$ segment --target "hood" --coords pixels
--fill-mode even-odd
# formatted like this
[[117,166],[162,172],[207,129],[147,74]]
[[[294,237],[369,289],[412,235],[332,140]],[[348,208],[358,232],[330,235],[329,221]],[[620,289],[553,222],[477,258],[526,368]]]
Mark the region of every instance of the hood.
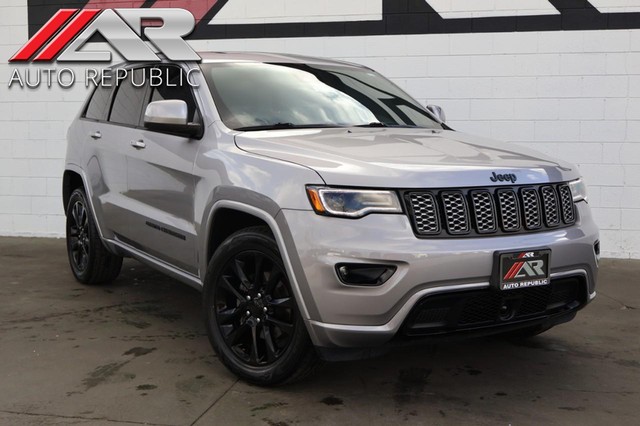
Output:
[[392,128],[336,128],[330,129],[295,129],[249,132],[240,133],[235,136],[237,146],[245,151],[302,165],[315,170],[328,185],[363,187],[410,188],[435,188],[512,185],[511,181],[491,180],[497,175],[515,176],[516,184],[527,184],[566,181],[579,178],[579,174],[575,167],[567,163],[550,158],[536,151],[512,144],[507,144],[454,131],[422,129]]

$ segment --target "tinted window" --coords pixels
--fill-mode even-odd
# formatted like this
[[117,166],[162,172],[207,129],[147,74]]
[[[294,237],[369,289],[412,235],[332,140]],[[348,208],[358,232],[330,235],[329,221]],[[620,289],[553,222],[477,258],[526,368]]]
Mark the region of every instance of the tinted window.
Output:
[[253,127],[275,126],[279,125],[315,127],[328,127],[377,125],[411,127],[442,128],[421,105],[389,80],[369,69],[343,66],[279,63],[227,63],[223,64],[203,64],[202,67],[223,120],[227,126],[233,129],[249,130]]
[[87,107],[85,115],[86,118],[97,120],[105,120],[108,112],[109,104],[111,93],[111,88],[109,87],[98,86],[94,91],[91,99]]
[[187,82],[185,73],[181,75],[182,70],[176,67],[161,67],[162,71],[162,80],[164,84],[152,89],[151,102],[166,100],[183,100],[187,104],[188,110],[188,122],[198,122],[199,118],[196,116],[197,110],[197,105],[190,87]]
[[141,68],[132,71],[134,75],[130,76],[121,81],[117,89],[110,116],[109,121],[115,123],[134,126],[138,126],[140,119],[145,95],[147,91],[146,86],[136,87],[133,83],[137,85],[144,83],[145,79],[144,72]]

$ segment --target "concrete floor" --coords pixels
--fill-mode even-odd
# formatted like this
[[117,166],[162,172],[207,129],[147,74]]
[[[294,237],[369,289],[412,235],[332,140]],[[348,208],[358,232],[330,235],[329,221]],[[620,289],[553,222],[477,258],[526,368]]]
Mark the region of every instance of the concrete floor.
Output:
[[200,311],[199,293],[128,259],[116,284],[105,287],[85,287],[74,281],[69,270],[63,240],[0,238],[0,425],[81,424],[101,425],[124,424],[193,425],[262,424],[277,426],[304,424],[457,424],[461,423],[517,425],[562,424],[639,424],[640,413],[640,261],[603,261],[597,299],[573,321],[527,342],[516,343],[494,338],[454,344],[399,350],[376,360],[324,365],[315,376],[292,386],[273,389],[256,388],[237,380],[216,359],[205,336]]

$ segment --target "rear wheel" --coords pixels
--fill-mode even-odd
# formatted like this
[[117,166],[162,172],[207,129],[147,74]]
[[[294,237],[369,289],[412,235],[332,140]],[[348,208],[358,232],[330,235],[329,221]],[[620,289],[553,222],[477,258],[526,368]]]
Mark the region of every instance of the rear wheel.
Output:
[[212,345],[223,363],[234,373],[247,381],[260,385],[276,385],[301,379],[311,371],[317,359],[298,309],[277,245],[266,227],[254,227],[234,233],[219,247],[210,263],[205,281],[204,306],[207,330]]
[[122,264],[122,258],[109,252],[103,244],[88,206],[86,195],[83,189],[79,188],[71,193],[66,213],[66,236],[68,256],[71,269],[76,279],[83,284],[93,285],[110,283],[118,277]]

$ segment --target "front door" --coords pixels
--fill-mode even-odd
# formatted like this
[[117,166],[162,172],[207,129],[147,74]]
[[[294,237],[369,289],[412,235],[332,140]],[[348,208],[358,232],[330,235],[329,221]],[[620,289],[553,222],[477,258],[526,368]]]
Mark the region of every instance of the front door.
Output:
[[[197,275],[197,242],[194,221],[194,193],[195,183],[193,173],[194,164],[199,147],[199,141],[188,137],[174,135],[145,129],[142,116],[137,134],[131,139],[127,159],[128,184],[127,197],[134,201],[136,206],[131,217],[131,240],[143,251],[186,272]],[[146,104],[154,101],[176,99],[186,101],[189,111],[189,121],[194,122],[202,120],[191,88],[186,83],[186,79],[180,67],[172,65],[161,65],[163,80],[163,84],[157,87],[150,87],[142,110],[146,110]]]

